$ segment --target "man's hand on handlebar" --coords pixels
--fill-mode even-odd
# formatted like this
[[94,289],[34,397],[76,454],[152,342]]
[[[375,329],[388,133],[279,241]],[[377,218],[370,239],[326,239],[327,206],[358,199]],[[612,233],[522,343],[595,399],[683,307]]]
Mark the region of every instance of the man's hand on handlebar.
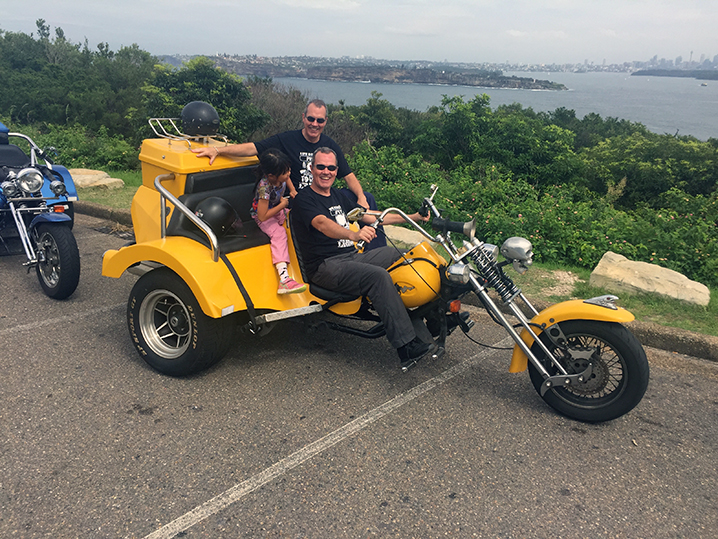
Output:
[[377,233],[374,227],[368,226],[363,226],[358,231],[354,232],[353,236],[352,241],[357,242],[363,241],[364,243],[368,243],[372,241],[376,237]]
[[417,212],[408,216],[414,221],[417,222],[428,222],[429,220],[429,214],[424,215],[423,216],[421,212]]

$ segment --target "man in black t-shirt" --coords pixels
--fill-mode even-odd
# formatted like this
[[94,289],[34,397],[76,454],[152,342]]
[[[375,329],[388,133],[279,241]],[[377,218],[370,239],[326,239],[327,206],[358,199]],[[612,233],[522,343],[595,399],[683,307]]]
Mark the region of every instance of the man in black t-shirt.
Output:
[[[308,279],[322,288],[354,295],[368,297],[383,323],[388,340],[397,350],[404,371],[425,357],[436,357],[438,347],[433,343],[426,343],[417,338],[412,322],[387,270],[401,256],[401,252],[392,247],[383,247],[359,254],[353,243],[361,240],[368,244],[377,236],[374,228],[366,226],[356,231],[350,229],[346,214],[353,206],[341,191],[332,187],[338,173],[337,157],[331,148],[318,148],[313,156],[312,167],[313,182],[309,187],[300,191],[294,201],[294,206],[290,214],[296,242],[301,253]],[[384,220],[384,224],[396,224],[404,222],[404,218],[396,214],[388,214]],[[410,218],[416,221],[427,221],[425,217],[415,212]],[[365,214],[364,223],[369,224],[375,221],[375,217]]]
[[[261,141],[223,146],[212,146],[192,150],[199,157],[210,157],[210,165],[218,155],[222,155],[242,157],[259,155],[269,148],[277,148],[287,155],[292,163],[290,181],[287,182],[288,192],[293,199],[298,192],[312,184],[311,162],[315,149],[322,147],[329,147],[336,153],[338,169],[337,177],[345,180],[348,188],[342,190],[352,203],[370,209],[376,209],[377,205],[373,195],[364,192],[356,176],[351,170],[339,145],[327,135],[323,133],[327,120],[327,106],[322,100],[316,99],[308,104],[302,116],[303,128],[299,130],[288,131],[271,136]],[[378,236],[366,249],[372,249],[386,245],[386,239],[382,228]]]

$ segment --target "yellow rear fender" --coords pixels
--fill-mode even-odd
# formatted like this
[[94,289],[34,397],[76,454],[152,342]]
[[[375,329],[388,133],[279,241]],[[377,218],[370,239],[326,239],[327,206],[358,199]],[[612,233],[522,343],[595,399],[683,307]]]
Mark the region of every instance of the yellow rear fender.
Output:
[[[174,236],[156,240],[108,251],[103,256],[102,275],[118,279],[126,269],[141,262],[154,262],[170,269],[180,276],[189,287],[206,315],[216,318],[247,309],[245,299],[226,265],[221,259],[216,262],[212,260],[211,251],[196,241],[186,238]],[[272,265],[270,245],[264,245],[228,254],[227,258],[238,274],[256,310],[280,311],[303,307],[313,303],[325,303],[309,293],[278,295],[278,276]],[[297,270],[292,277],[302,283],[301,276]]]
[[[632,313],[620,307],[614,308],[586,302],[594,300],[571,300],[550,306],[541,312],[531,320],[533,330],[538,335],[547,328],[561,322],[569,320],[588,320],[623,323],[634,320]],[[515,344],[512,356],[509,372],[515,373],[522,372],[527,368],[528,356]],[[534,344],[534,336],[523,328],[520,336],[529,348]],[[606,302],[611,305],[611,302]]]

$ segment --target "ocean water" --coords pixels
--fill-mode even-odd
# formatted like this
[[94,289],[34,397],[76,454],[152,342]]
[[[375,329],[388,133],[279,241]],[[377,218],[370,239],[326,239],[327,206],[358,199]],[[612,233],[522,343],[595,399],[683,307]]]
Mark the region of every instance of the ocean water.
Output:
[[492,109],[502,104],[520,103],[537,111],[552,111],[560,107],[574,110],[579,118],[593,112],[605,118],[612,117],[643,123],[652,132],[695,136],[699,139],[718,138],[718,81],[708,81],[702,86],[703,81],[686,78],[630,76],[624,73],[533,73],[519,72],[505,74],[551,80],[568,86],[569,91],[546,91],[478,88],[463,86],[337,82],[277,77],[276,82],[292,86],[333,104],[342,100],[348,105],[363,105],[374,91],[381,93],[383,97],[396,106],[422,111],[441,104],[442,96],[463,95],[467,100],[478,94],[488,93]]

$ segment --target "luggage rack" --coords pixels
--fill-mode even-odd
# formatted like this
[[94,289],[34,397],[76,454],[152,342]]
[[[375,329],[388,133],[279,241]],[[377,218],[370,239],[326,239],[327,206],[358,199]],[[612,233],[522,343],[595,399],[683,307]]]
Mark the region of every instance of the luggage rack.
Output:
[[186,141],[191,148],[191,141],[198,141],[207,144],[209,140],[223,141],[226,144],[230,143],[225,135],[218,135],[212,136],[200,135],[194,136],[183,133],[179,128],[175,122],[180,121],[180,118],[150,118],[148,122],[151,128],[157,137],[171,140],[182,141]]

